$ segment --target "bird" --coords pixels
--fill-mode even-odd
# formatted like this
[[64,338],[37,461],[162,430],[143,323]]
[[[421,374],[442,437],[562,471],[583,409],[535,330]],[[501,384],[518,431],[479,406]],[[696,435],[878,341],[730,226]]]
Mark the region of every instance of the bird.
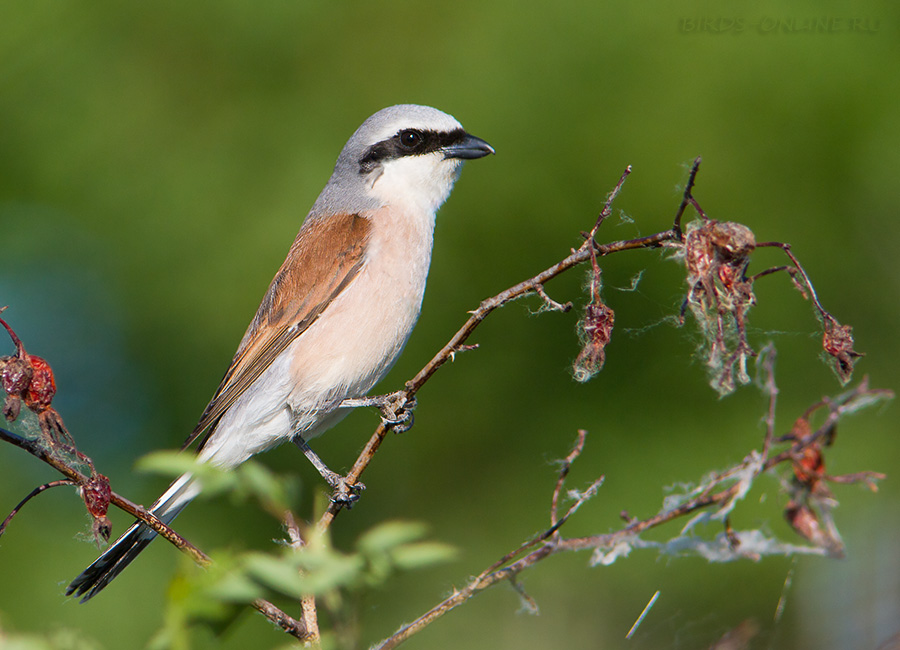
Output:
[[[496,153],[489,143],[466,132],[454,117],[434,108],[405,103],[380,110],[364,121],[342,148],[332,174],[304,220],[282,266],[273,279],[243,337],[226,373],[184,446],[203,436],[197,452],[198,461],[226,469],[234,468],[256,454],[289,440],[297,444],[334,490],[334,498],[348,503],[358,497],[358,486],[349,485],[319,459],[306,442],[335,425],[355,407],[379,406],[390,424],[404,420],[403,405],[392,401],[392,395],[370,397],[368,393],[396,362],[419,316],[431,257],[436,212],[447,199],[465,161]],[[86,602],[102,591],[157,535],[139,520],[66,587],[66,593]],[[167,525],[200,493],[200,480],[188,473],[175,480],[149,510]]]

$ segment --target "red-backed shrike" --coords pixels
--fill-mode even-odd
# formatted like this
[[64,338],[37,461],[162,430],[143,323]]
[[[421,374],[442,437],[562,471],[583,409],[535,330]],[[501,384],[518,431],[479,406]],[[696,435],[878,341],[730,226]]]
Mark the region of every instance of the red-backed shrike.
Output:
[[[380,111],[365,121],[343,147],[329,181],[314,204],[248,328],[224,378],[187,442],[205,434],[198,453],[199,460],[224,468],[235,467],[260,452],[287,440],[295,440],[331,485],[346,494],[347,486],[317,459],[305,442],[333,426],[355,406],[381,403],[364,397],[395,363],[419,316],[431,255],[436,211],[448,197],[464,160],[482,157],[495,152],[488,143],[467,133],[456,119],[434,108],[400,104]],[[138,521],[67,587],[67,593],[91,599],[128,565],[157,534]],[[188,473],[175,481],[150,509],[167,524],[200,492],[199,482]]]

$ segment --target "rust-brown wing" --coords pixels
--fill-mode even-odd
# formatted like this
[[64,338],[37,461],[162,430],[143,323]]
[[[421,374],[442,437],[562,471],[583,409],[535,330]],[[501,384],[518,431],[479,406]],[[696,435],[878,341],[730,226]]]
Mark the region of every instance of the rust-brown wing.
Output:
[[363,265],[371,224],[369,220],[358,215],[341,215],[307,220],[294,242],[285,261],[273,280],[222,381],[195,428],[181,448],[187,447],[205,431],[211,431],[222,416],[246,390],[296,338],[309,328],[328,306],[354,279]]

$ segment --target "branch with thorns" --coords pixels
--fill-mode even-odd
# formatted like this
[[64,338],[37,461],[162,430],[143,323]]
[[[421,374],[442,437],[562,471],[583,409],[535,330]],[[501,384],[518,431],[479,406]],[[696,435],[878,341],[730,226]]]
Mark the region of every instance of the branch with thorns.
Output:
[[[681,322],[689,307],[707,338],[707,363],[715,370],[712,383],[722,394],[735,388],[735,366],[738,383],[746,383],[746,360],[757,355],[747,340],[746,313],[755,302],[751,287],[757,279],[785,270],[805,296],[811,297],[823,326],[823,349],[834,359],[839,377],[846,383],[860,354],[854,351],[851,327],[839,323],[820,303],[810,280],[788,244],[773,242],[757,244],[751,230],[742,224],[714,221],[703,212],[693,193],[701,158],[693,162],[671,229],[634,239],[600,243],[595,239],[603,223],[612,215],[612,206],[632,169],[628,166],[607,198],[591,231],[583,234],[585,242],[556,264],[482,302],[449,341],[396,395],[397,403],[412,403],[418,390],[449,360],[459,352],[477,348],[466,343],[477,327],[495,310],[530,293],[539,296],[547,310],[569,311],[571,304],[554,301],[545,290],[546,282],[585,262],[590,262],[589,299],[577,327],[582,345],[572,373],[582,382],[601,370],[614,325],[614,312],[602,301],[599,258],[628,250],[669,248],[684,259],[689,289],[682,309]],[[105,477],[96,472],[90,459],[78,452],[58,413],[49,405],[56,387],[48,363],[27,353],[15,333],[1,320],[18,348],[15,356],[0,358],[0,379],[5,392],[4,415],[11,421],[17,418],[21,402],[38,415],[42,435],[30,440],[1,429],[0,436],[53,466],[81,491],[100,537],[110,534],[101,524],[109,503],[131,513],[202,565],[209,562],[209,558],[143,508],[112,492]],[[558,540],[557,530],[600,485],[594,483],[552,527],[486,571],[467,588],[472,595],[499,580],[513,576],[542,557],[561,550],[574,550],[580,544],[600,549],[601,537],[578,540]],[[266,601],[256,601],[254,606],[284,630],[301,640],[318,640],[314,599],[304,602],[304,621],[297,621]],[[345,477],[348,486],[357,483],[392,427],[381,422]],[[780,247],[792,263],[747,276],[750,255],[757,247]],[[686,513],[734,499],[734,487],[722,491],[701,494],[679,507]],[[627,536],[680,515],[675,511],[628,525],[620,535]],[[328,530],[345,504],[333,501],[318,521],[315,530],[320,534]],[[816,513],[809,495],[798,494],[798,520]],[[697,212],[698,221],[681,226],[688,205]],[[554,496],[553,519],[564,477],[562,473]],[[511,559],[540,543],[540,547],[510,565]],[[811,475],[827,481],[823,475],[812,465]],[[26,497],[25,501],[47,488],[49,483]],[[569,460],[569,465],[580,453],[578,446]],[[768,435],[765,451],[774,439]]]

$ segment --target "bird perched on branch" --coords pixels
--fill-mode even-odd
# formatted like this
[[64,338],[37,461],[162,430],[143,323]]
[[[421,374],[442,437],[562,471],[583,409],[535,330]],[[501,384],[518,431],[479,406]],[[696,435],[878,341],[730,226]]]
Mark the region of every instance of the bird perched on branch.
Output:
[[[378,406],[393,419],[397,408],[391,396],[366,396],[397,360],[419,315],[432,249],[435,213],[449,195],[464,160],[479,158],[495,152],[488,143],[467,133],[456,119],[431,107],[399,104],[379,111],[366,120],[349,139],[338,157],[334,172],[314,204],[248,328],[221,383],[185,445],[202,436],[197,458],[223,468],[233,468],[260,452],[288,440],[295,441],[335,491],[335,500],[353,501],[358,488],[327,468],[306,443],[334,425],[356,406]],[[138,521],[67,587],[66,594],[91,599],[127,566],[157,534]],[[176,480],[150,509],[164,523],[170,523],[200,491],[199,481],[188,473]]]

